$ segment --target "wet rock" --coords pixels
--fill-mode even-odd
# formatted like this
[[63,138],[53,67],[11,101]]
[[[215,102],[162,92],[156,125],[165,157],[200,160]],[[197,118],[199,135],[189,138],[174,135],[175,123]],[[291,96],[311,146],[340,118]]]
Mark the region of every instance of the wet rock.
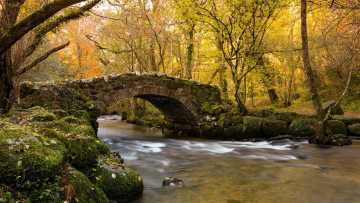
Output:
[[169,187],[183,187],[185,186],[183,180],[180,179],[175,177],[167,177],[163,179],[162,186]]
[[300,146],[298,144],[294,144],[289,147],[291,149],[298,149]]

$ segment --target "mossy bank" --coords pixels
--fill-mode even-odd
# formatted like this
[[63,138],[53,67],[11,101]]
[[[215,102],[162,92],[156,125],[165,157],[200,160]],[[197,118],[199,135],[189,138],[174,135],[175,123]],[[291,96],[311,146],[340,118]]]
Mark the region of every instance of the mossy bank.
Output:
[[[76,91],[54,86],[54,88],[34,94],[31,84],[27,84],[22,88],[23,101],[7,115],[0,118],[0,202],[14,202],[18,201],[37,202],[121,202],[128,202],[140,196],[143,190],[142,180],[139,174],[111,157],[109,147],[97,139],[97,126],[96,119],[99,113],[90,100]],[[109,178],[99,178],[104,173],[104,169],[114,165],[125,171],[112,171]],[[115,197],[107,187],[111,185],[112,190],[127,191]],[[120,172],[122,178],[115,181],[110,178]]]

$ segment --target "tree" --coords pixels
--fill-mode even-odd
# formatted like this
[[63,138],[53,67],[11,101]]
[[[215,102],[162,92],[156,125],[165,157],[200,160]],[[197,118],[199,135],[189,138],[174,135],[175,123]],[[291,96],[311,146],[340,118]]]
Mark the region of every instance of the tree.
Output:
[[[6,113],[10,109],[12,102],[11,95],[14,89],[14,77],[18,76],[29,70],[41,61],[46,59],[51,54],[67,46],[68,42],[51,50],[35,61],[28,66],[21,67],[21,62],[32,54],[37,48],[46,34],[64,23],[82,16],[84,12],[90,9],[100,2],[102,0],[95,0],[89,1],[81,7],[66,9],[72,5],[86,1],[84,0],[57,0],[43,4],[41,8],[32,13],[28,16],[16,22],[20,11],[24,6],[25,0],[1,0],[0,23],[0,99],[0,113]],[[23,55],[22,53],[19,61],[13,61],[12,56],[12,47],[23,37],[30,32],[32,39],[30,45],[25,48]],[[64,10],[65,8],[67,12],[59,12]]]
[[[344,97],[348,89],[350,82],[352,70],[350,70],[346,86],[340,98],[337,102],[335,102],[326,109],[323,109],[317,87],[316,85],[315,76],[311,65],[309,53],[309,47],[307,25],[307,0],[301,0],[301,27],[302,47],[303,63],[307,78],[311,96],[312,101],[316,111],[317,119],[316,134],[314,138],[309,140],[310,142],[318,144],[330,144],[328,143],[324,143],[325,138],[332,135],[328,128],[328,118],[330,114],[332,108],[340,104],[341,101]],[[352,56],[351,62],[353,58]]]
[[246,75],[259,65],[264,54],[261,49],[262,47],[265,34],[271,22],[274,18],[276,9],[279,7],[279,1],[275,0],[259,0],[250,1],[240,0],[222,1],[212,0],[207,2],[204,6],[199,6],[201,12],[205,22],[209,24],[218,35],[222,43],[220,48],[223,54],[225,60],[231,70],[233,82],[235,86],[235,99],[238,105],[239,111],[245,116],[248,112],[241,94],[241,85]]

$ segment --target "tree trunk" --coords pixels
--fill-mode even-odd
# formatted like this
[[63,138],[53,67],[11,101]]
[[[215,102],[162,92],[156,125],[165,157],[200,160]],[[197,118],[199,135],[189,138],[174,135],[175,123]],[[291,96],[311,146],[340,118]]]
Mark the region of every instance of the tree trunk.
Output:
[[6,112],[7,114],[10,109],[12,103],[11,100],[11,93],[13,89],[12,74],[11,59],[11,55],[10,50],[7,51],[3,53],[5,54],[0,55],[0,114],[5,114]]
[[186,70],[186,78],[188,79],[192,79],[192,72],[194,56],[194,43],[193,41],[194,39],[195,25],[192,25],[190,31],[188,33],[189,38],[189,42],[187,48],[187,53]]
[[269,99],[270,97],[271,104],[273,104],[277,102],[278,102],[278,97],[276,93],[276,91],[273,87],[272,89],[268,89]]
[[149,49],[150,48],[149,52],[150,50],[149,58],[150,56],[149,62],[150,60],[150,65],[149,70],[151,70],[153,72],[158,72],[158,70],[155,57],[155,52],[153,42],[151,42],[150,45]]
[[236,91],[235,94],[235,98],[238,105],[238,109],[240,113],[244,116],[248,114],[248,111],[244,103],[243,104],[243,99],[241,98],[240,89],[240,85],[241,84],[237,85],[237,87],[235,91]]
[[301,28],[302,44],[302,48],[303,62],[310,89],[311,97],[314,107],[315,107],[318,121],[318,124],[316,128],[317,133],[316,138],[316,140],[322,140],[324,137],[325,133],[326,121],[324,123],[323,120],[325,113],[322,107],[316,85],[315,77],[311,66],[309,54],[308,40],[307,29],[307,0],[301,0]]

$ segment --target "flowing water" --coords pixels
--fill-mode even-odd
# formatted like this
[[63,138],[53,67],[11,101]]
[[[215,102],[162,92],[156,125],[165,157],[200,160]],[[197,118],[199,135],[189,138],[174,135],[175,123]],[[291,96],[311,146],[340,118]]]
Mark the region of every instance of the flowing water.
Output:
[[[172,203],[181,202],[217,202],[221,203],[254,202],[360,202],[360,142],[355,140],[353,145],[344,147],[321,147],[307,144],[305,140],[296,142],[288,140],[265,142],[220,141],[190,138],[175,139],[162,136],[161,132],[154,132],[151,128],[125,123],[118,120],[112,120],[107,117],[101,117],[98,121],[100,125],[98,135],[99,139],[107,143],[111,150],[118,150],[127,164],[142,174],[145,189],[142,197],[134,202],[148,203],[168,202]],[[179,177],[185,182],[185,188],[162,188],[162,181],[164,177]],[[293,149],[293,144],[300,147]]]

